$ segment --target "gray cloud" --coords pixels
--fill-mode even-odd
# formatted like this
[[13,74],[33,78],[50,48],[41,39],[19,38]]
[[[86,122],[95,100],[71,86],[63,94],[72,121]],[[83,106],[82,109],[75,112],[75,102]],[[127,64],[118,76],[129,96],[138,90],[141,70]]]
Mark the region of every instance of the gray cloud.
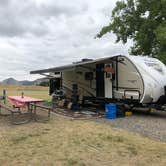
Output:
[[49,30],[49,27],[47,23],[50,19],[59,17],[60,16],[71,17],[87,10],[88,7],[86,5],[80,6],[73,3],[68,4],[66,3],[58,3],[58,1],[49,1],[46,3],[38,3],[38,1],[30,0],[25,0],[27,1],[22,0],[18,1],[19,0],[12,0],[4,1],[0,0],[0,21],[1,19],[0,26],[0,35],[3,36],[8,36],[10,37],[22,35],[26,33],[31,33],[37,36],[41,36],[47,34]]
[[109,34],[100,39],[94,39],[94,37],[104,25],[107,25],[110,20],[110,16],[109,14],[114,6],[116,1],[106,0],[101,1],[91,0],[74,0],[70,1],[64,0],[21,0],[12,0],[4,1],[0,0],[0,59],[1,63],[0,70],[0,78],[1,80],[8,77],[14,77],[21,80],[24,79],[33,79],[38,76],[29,75],[29,71],[39,69],[62,65],[85,58],[98,58],[115,54],[126,54],[129,47],[130,43],[124,46],[121,43],[115,44],[115,35]]
[[3,6],[4,7],[9,4],[10,0],[0,0],[1,8]]

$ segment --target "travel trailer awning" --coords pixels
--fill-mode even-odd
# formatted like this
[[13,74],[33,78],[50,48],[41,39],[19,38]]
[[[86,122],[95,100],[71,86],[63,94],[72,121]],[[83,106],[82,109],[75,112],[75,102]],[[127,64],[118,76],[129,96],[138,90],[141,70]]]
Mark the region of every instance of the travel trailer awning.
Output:
[[64,71],[71,70],[75,68],[75,65],[67,65],[63,66],[57,67],[45,69],[33,71],[30,72],[30,74],[40,74],[52,72],[59,72]]
[[70,70],[74,70],[76,67],[85,65],[90,64],[96,63],[96,64],[105,62],[109,60],[112,60],[112,58],[118,56],[122,56],[120,55],[115,55],[110,57],[97,59],[96,60],[86,59],[79,62],[74,62],[73,64],[61,66],[52,68],[44,69],[40,70],[30,71],[30,74],[41,74],[53,72],[60,72]]

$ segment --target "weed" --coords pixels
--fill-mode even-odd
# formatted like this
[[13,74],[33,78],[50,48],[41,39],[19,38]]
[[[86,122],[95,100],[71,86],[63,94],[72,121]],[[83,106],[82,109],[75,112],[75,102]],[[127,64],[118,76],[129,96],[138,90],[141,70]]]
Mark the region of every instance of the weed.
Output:
[[127,147],[127,149],[130,153],[132,155],[136,156],[138,153],[136,146],[135,148],[134,145],[129,144]]
[[99,136],[106,141],[117,142],[122,143],[126,140],[121,136],[117,136],[109,135],[103,135],[101,136],[103,137]]
[[81,142],[78,138],[74,138],[73,141],[74,144],[79,145],[81,144]]
[[78,165],[78,161],[70,158],[71,159],[67,159],[67,166],[71,166]]
[[20,136],[19,135],[14,137],[11,139],[11,141],[13,144],[17,144],[24,141],[29,137],[25,136],[27,135],[23,136],[24,135]]

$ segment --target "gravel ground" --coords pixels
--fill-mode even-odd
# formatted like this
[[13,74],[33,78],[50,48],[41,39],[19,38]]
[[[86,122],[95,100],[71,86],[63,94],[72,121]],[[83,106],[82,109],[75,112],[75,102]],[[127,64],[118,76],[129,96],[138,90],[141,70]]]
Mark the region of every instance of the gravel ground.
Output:
[[122,118],[118,118],[115,120],[108,120],[103,118],[101,119],[97,119],[96,121],[98,122],[105,123],[112,126],[112,127],[116,127],[120,128],[125,129],[131,132],[138,133],[143,136],[159,141],[166,142],[166,112],[158,112],[148,113],[144,112],[140,111],[142,112],[136,112],[131,116],[126,117]]

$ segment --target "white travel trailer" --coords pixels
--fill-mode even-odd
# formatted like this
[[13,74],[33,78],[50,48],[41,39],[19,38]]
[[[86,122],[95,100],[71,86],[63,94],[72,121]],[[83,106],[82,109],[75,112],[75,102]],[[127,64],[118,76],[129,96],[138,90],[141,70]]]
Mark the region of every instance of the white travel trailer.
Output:
[[[56,80],[57,80],[57,74],[61,78],[59,83],[53,81],[54,84],[56,84],[62,88],[66,96],[71,97],[75,95],[80,102],[84,101],[84,99],[89,98],[107,99],[108,100],[129,101],[134,103],[145,104],[157,104],[157,103],[162,105],[166,104],[166,66],[156,58],[147,57],[143,56],[137,56],[115,55],[117,56],[112,56],[95,60],[89,59],[83,59],[82,61],[73,63],[73,64],[52,68],[40,70],[32,71],[29,73],[33,74],[37,74],[48,75]],[[58,86],[52,86],[56,89]]]

